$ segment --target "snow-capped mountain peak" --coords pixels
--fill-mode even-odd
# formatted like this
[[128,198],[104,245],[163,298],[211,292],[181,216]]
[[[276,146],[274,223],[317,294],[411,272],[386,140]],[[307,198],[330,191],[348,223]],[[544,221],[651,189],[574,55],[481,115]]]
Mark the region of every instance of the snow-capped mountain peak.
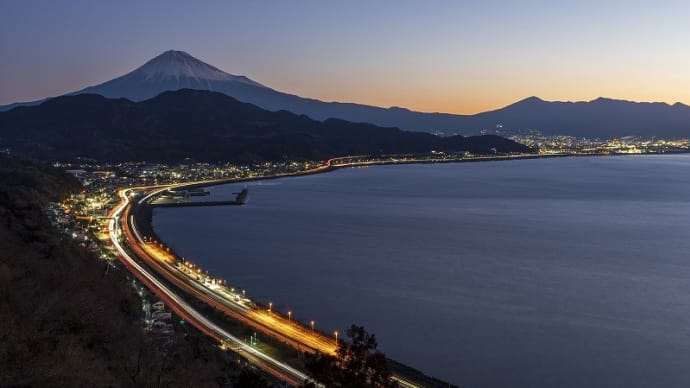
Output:
[[124,76],[128,78],[143,78],[147,80],[153,80],[157,79],[162,80],[168,79],[191,78],[201,82],[206,81],[231,81],[249,84],[255,86],[263,86],[243,76],[237,76],[229,74],[192,56],[184,51],[169,50],[150,60],[140,67]]
[[136,102],[152,98],[163,92],[178,90],[183,88],[215,91],[246,100],[246,96],[261,96],[275,91],[246,77],[229,74],[182,51],[169,50],[155,57],[136,69],[122,76],[100,84],[86,88],[70,94],[80,94],[87,93],[98,94],[108,98],[126,98]]

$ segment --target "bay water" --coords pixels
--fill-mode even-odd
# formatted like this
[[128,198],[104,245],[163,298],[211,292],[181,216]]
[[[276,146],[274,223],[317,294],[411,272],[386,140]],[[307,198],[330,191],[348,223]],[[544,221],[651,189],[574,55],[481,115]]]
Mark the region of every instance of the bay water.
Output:
[[246,206],[163,208],[154,211],[154,230],[175,251],[228,283],[247,290],[247,295],[306,322],[314,320],[317,328],[331,334],[355,323],[376,334],[380,348],[390,357],[462,387],[690,387],[690,155],[665,156],[588,157],[468,163],[404,165],[343,169],[323,174],[210,187],[211,200],[229,199],[245,185],[250,191]]

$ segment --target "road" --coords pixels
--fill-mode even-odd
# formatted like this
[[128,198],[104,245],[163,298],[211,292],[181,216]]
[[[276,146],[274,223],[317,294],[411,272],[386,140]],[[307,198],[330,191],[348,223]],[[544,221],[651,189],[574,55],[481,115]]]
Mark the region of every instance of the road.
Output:
[[292,367],[264,353],[232,335],[205,317],[178,295],[157,279],[157,277],[135,261],[120,242],[118,236],[121,230],[121,216],[126,213],[130,203],[129,194],[131,188],[120,191],[121,202],[111,213],[111,219],[109,223],[109,234],[114,246],[119,254],[119,258],[126,267],[141,281],[169,306],[174,312],[204,333],[214,338],[220,342],[238,350],[244,356],[261,368],[295,386],[299,385],[309,378],[308,376]]

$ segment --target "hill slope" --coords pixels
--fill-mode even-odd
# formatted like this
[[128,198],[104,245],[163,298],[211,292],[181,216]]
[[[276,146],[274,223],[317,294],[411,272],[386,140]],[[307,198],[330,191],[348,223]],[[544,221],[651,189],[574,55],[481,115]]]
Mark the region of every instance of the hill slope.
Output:
[[47,219],[44,209],[48,201],[56,201],[82,188],[74,178],[55,168],[0,155],[0,291],[0,385],[4,387],[59,386],[215,386],[219,378],[227,374],[225,355],[214,348],[213,343],[195,332],[185,336],[177,332],[171,339],[171,345],[163,350],[161,341],[144,333],[141,323],[141,302],[135,294],[131,280],[124,269],[112,268],[105,274],[103,262],[93,253],[55,230]]
[[188,157],[202,161],[229,161],[242,162],[268,160],[322,159],[343,155],[389,153],[421,153],[433,150],[462,151],[485,154],[493,147],[500,153],[530,152],[528,147],[497,136],[455,137],[444,138],[425,133],[406,132],[395,128],[383,128],[368,124],[357,124],[333,118],[322,122],[285,111],[271,112],[216,92],[184,89],[174,92],[166,92],[152,99],[138,102],[121,99],[116,100],[88,94],[62,97],[49,100],[38,106],[16,108],[10,111],[0,113],[0,145],[11,147],[17,151],[36,156],[63,159],[79,156],[111,161],[140,160],[175,162]]

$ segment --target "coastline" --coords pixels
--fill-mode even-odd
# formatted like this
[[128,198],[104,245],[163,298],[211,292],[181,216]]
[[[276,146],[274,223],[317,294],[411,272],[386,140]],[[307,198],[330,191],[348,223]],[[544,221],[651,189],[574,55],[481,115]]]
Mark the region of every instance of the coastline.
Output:
[[[288,173],[260,176],[237,178],[227,178],[175,184],[170,186],[179,189],[190,189],[210,187],[237,183],[279,179],[284,178],[306,176],[331,172],[339,169],[352,167],[419,164],[475,163],[480,162],[525,160],[573,157],[612,156],[607,154],[601,154],[583,155],[563,153],[564,154],[534,154],[499,156],[483,156],[467,158],[430,160],[380,160],[365,162],[356,162],[344,164],[333,164],[333,160],[342,160],[361,157],[354,157],[348,156],[329,159],[324,166],[320,166],[312,169]],[[133,215],[139,228],[148,234],[160,240],[152,225],[152,212],[153,206],[138,206]]]
[[236,183],[278,179],[282,178],[304,176],[325,173],[344,168],[353,167],[393,165],[424,164],[472,163],[477,162],[504,161],[559,158],[568,157],[612,156],[605,154],[595,154],[581,155],[564,153],[562,154],[532,154],[500,156],[484,156],[465,158],[452,159],[416,160],[380,160],[368,162],[355,162],[344,164],[328,164],[329,161],[356,158],[347,156],[329,159],[327,165],[311,169],[288,173],[284,173],[271,175],[239,178],[229,178],[177,184],[171,185],[176,188],[183,189],[201,188],[219,185]]
[[[563,158],[602,157],[615,157],[648,156],[655,155],[659,156],[685,154],[690,152],[670,152],[668,153],[652,153],[630,154],[603,153],[581,154],[569,153],[547,154],[532,154],[497,156],[481,156],[464,158],[448,159],[438,159],[390,160],[378,160],[366,162],[355,162],[344,164],[334,164],[288,173],[283,173],[271,175],[236,178],[229,178],[217,179],[194,182],[172,184],[171,186],[180,189],[188,189],[209,187],[213,186],[236,183],[278,179],[282,178],[303,176],[326,173],[339,169],[351,167],[368,167],[390,165],[433,164],[470,163],[524,160],[542,159]],[[355,158],[359,158],[347,156],[329,159],[329,161]]]

